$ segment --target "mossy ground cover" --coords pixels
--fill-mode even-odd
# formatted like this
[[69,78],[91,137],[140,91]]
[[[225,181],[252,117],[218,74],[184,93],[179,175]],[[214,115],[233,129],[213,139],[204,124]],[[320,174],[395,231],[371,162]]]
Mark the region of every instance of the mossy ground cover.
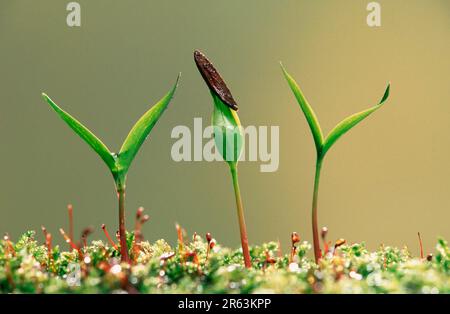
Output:
[[258,246],[251,246],[252,269],[247,269],[243,263],[242,249],[233,250],[217,244],[208,252],[208,241],[197,235],[188,244],[185,240],[173,247],[163,240],[152,243],[145,241],[135,242],[133,232],[127,236],[131,263],[120,263],[120,251],[102,241],[92,241],[78,250],[66,251],[56,245],[48,252],[48,245],[38,242],[33,231],[23,234],[16,243],[6,237],[0,244],[0,292],[5,293],[450,293],[450,250],[445,240],[438,241],[432,258],[413,257],[407,248],[399,249],[384,245],[374,252],[368,251],[363,243],[345,244],[321,258],[319,264],[315,263],[311,253],[311,245],[306,242],[298,242],[294,254],[281,254],[277,242],[271,242]]

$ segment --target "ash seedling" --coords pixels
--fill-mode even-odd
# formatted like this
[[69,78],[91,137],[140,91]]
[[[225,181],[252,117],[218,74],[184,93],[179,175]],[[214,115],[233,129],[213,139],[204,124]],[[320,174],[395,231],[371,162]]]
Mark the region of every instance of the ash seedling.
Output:
[[[68,113],[62,109],[49,97],[44,93],[42,94],[44,99],[68,126],[86,142],[100,157],[105,162],[113,177],[118,196],[119,218],[120,251],[122,261],[129,262],[129,258],[126,238],[125,215],[125,200],[126,180],[128,171],[135,157],[146,138],[167,107],[173,97],[179,81],[179,76],[174,86],[165,96],[139,119],[130,131],[118,153],[114,153],[96,136],[86,127]],[[73,234],[68,239],[73,240]]]
[[388,84],[383,96],[378,104],[368,109],[350,116],[343,120],[335,126],[326,137],[324,137],[316,115],[296,82],[283,66],[281,66],[284,75],[303,112],[312,133],[316,149],[316,165],[314,185],[312,207],[312,218],[313,240],[315,259],[317,263],[321,256],[321,252],[319,239],[318,220],[318,207],[319,185],[321,171],[324,158],[326,154],[338,139],[352,128],[371,114],[382,107],[388,98],[390,90],[390,84]]
[[237,114],[238,106],[226,84],[211,62],[207,58],[204,54],[197,50],[194,53],[194,59],[199,71],[206,83],[212,95],[214,106],[214,110],[212,116],[212,123],[214,130],[214,137],[216,147],[225,161],[228,163],[232,178],[235,195],[242,248],[245,266],[248,268],[252,267],[248,245],[248,239],[244,214],[244,209],[238,179],[238,161],[242,152],[243,134],[240,121]]

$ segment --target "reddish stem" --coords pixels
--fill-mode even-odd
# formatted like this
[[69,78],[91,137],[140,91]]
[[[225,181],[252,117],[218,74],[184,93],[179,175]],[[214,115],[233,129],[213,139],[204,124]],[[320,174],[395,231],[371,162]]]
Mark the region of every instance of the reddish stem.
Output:
[[324,248],[324,255],[326,255],[328,253],[329,249],[328,242],[327,244],[326,237],[328,232],[328,228],[327,227],[323,227],[321,232],[321,236]]
[[42,224],[41,229],[44,235],[44,240],[45,240],[47,236],[47,232],[48,234],[46,227],[45,229],[45,225],[44,227]]
[[85,249],[87,246],[87,237],[94,231],[92,227],[88,227],[84,229],[83,230],[81,236],[81,241],[80,241],[83,245]]
[[291,235],[291,247],[290,262],[292,262],[296,254],[297,250],[296,244],[300,242],[300,237],[297,232],[293,232]]
[[130,261],[128,253],[128,250],[126,237],[125,214],[125,187],[123,186],[119,186],[117,190],[118,194],[119,204],[119,229],[120,243],[121,261],[129,263]]
[[342,238],[340,239],[338,239],[335,244],[334,249],[333,255],[335,256],[337,252],[337,248],[338,248],[346,243],[346,240]]
[[143,207],[139,207],[136,213],[135,222],[135,240],[139,240],[141,229],[141,220],[144,209]]
[[282,258],[282,254],[281,243],[279,239],[277,241],[278,246],[277,244],[278,248],[277,249],[277,254],[280,259]]
[[421,259],[424,259],[424,257],[423,244],[420,232],[418,232],[418,236],[420,249],[420,255]]
[[105,224],[104,225],[103,223],[101,227],[104,233],[110,244],[110,245],[114,247],[114,249],[118,251],[119,249],[118,247],[112,239],[109,234],[106,228]]
[[83,255],[81,250],[70,238],[61,227],[59,230],[61,234],[64,238],[67,244],[68,243],[71,247],[72,249],[77,251],[79,255],[79,259],[81,260],[83,259]]
[[241,241],[242,250],[244,262],[246,268],[252,268],[250,253],[249,252],[249,248],[247,231],[244,214],[244,210],[240,190],[238,180],[238,174],[237,165],[234,163],[230,163],[230,167],[235,194],[237,210],[239,225]]
[[178,242],[180,251],[184,250],[183,249],[184,240],[183,237],[183,231],[180,225],[178,224],[176,224],[175,227],[176,227]]
[[51,234],[46,232],[45,234],[46,236],[46,244],[48,252],[48,255],[49,263],[53,260],[52,249],[52,236]]
[[6,242],[7,256],[10,252],[12,255],[12,256],[16,256],[16,253],[14,247],[11,242],[9,238],[9,234],[7,232],[4,237],[4,239]]
[[313,239],[313,243],[315,259],[316,264],[318,264],[321,257],[321,250],[319,241],[318,220],[318,199],[319,187],[320,175],[322,164],[322,158],[318,157],[316,165],[316,169],[314,185],[313,199],[312,208],[312,221]]
[[208,260],[211,247],[211,241],[213,240],[212,237],[211,233],[207,232],[209,233],[206,233],[207,246],[207,250],[206,255],[205,262],[209,261]]
[[73,218],[73,208],[72,204],[68,204],[67,207],[68,211],[69,223],[69,237],[72,242],[74,241],[74,235]]

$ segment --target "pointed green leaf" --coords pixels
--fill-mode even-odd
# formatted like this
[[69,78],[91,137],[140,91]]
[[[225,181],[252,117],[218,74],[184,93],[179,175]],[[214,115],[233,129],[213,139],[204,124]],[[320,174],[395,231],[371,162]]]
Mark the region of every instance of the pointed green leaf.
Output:
[[389,97],[390,87],[389,83],[382,98],[378,104],[364,111],[360,112],[348,117],[339,123],[329,134],[326,139],[323,147],[322,156],[326,155],[325,154],[338,139],[356,125],[372,113],[381,107]]
[[242,152],[243,135],[239,118],[236,111],[233,110],[222,101],[220,97],[213,92],[211,92],[214,103],[214,110],[212,116],[212,124],[214,131],[214,138],[216,146],[223,159],[228,162],[236,164],[238,161]]
[[291,76],[285,69],[281,64],[284,75],[301,108],[303,112],[311,130],[313,136],[317,151],[321,151],[320,150],[323,144],[323,134],[319,123],[316,115],[303,94],[295,80]]
[[177,87],[180,76],[179,75],[173,88],[156,104],[141,117],[132,128],[124,142],[119,152],[118,157],[119,171],[126,173],[138,151],[150,132],[169,104],[174,94]]
[[44,93],[42,95],[44,99],[54,110],[69,126],[73,130],[98,154],[107,165],[112,172],[115,167],[115,162],[114,158],[112,154],[105,144],[99,139],[87,128],[73,117],[69,114],[63,110],[57,105]]

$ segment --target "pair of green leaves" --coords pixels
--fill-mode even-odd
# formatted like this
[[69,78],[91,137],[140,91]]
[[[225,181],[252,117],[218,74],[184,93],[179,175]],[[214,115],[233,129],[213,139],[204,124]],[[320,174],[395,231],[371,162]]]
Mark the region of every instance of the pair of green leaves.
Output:
[[324,137],[319,122],[313,110],[300,89],[298,85],[282,65],[283,73],[301,108],[306,118],[312,133],[319,158],[323,158],[327,152],[338,139],[356,125],[372,113],[379,109],[385,102],[388,99],[390,90],[390,84],[388,84],[383,96],[377,105],[348,117],[336,125],[331,131],[325,139]]
[[113,175],[117,183],[124,184],[127,172],[133,160],[146,138],[169,104],[176,90],[180,76],[179,75],[173,88],[157,103],[140,118],[133,127],[126,138],[117,154],[111,152],[107,146],[95,135],[86,127],[71,115],[63,110],[46,95],[43,93],[43,97],[59,116],[67,123],[69,127],[83,139],[102,159],[106,164]]

